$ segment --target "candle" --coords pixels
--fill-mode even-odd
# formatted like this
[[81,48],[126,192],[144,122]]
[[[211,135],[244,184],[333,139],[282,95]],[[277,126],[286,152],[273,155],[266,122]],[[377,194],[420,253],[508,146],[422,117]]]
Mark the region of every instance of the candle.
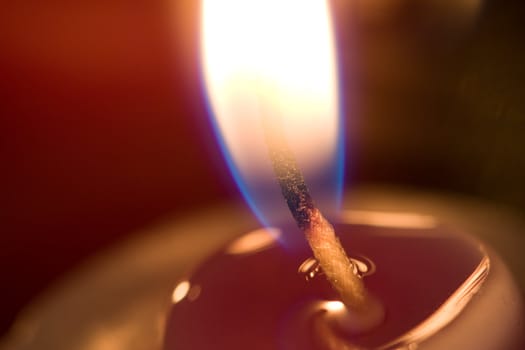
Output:
[[[167,346],[164,339],[172,334],[172,324],[166,324],[166,316],[174,301],[174,287],[188,279],[191,291],[170,310],[174,313],[176,307],[197,302],[195,280],[187,272],[219,250],[226,243],[261,227],[245,207],[236,203],[222,203],[220,207],[200,211],[186,217],[167,218],[158,224],[145,228],[128,241],[96,256],[64,279],[55,284],[48,292],[33,301],[19,316],[13,327],[0,344],[1,349],[47,350],[68,349],[98,350],[103,349],[121,350],[162,349]],[[523,259],[521,249],[525,243],[522,233],[525,226],[524,220],[506,208],[467,197],[432,193],[393,187],[366,186],[353,189],[344,196],[344,211],[352,214],[340,216],[348,223],[373,230],[387,226],[400,228],[404,225],[413,232],[419,224],[420,229],[431,229],[437,218],[460,231],[468,232],[489,242],[500,252],[515,272],[523,271]],[[487,293],[481,290],[456,319],[427,341],[455,330],[463,335],[460,323],[467,323],[479,315],[469,312],[474,302],[479,302]],[[478,332],[477,336],[493,336],[495,327],[502,329],[507,325],[501,323],[502,317],[485,312],[486,308],[481,307],[481,320],[491,319],[491,331]],[[515,300],[519,300],[515,289],[504,289],[509,283],[492,283],[492,287],[507,290]],[[507,329],[510,339],[517,339],[522,329],[519,324]],[[307,283],[297,266],[289,277]],[[324,276],[317,276],[311,282],[324,282]],[[234,330],[224,329],[224,334],[240,334]],[[523,275],[518,273],[520,285],[525,286]],[[206,296],[206,288],[201,288],[200,297]],[[201,338],[206,340],[206,330],[202,329]],[[367,212],[368,220],[362,219],[363,212]],[[191,324],[193,330],[198,330],[198,324]],[[510,310],[519,313],[518,305]],[[506,269],[502,276],[507,277]],[[407,215],[411,222],[407,224]]]
[[384,304],[387,314],[384,323],[365,333],[347,334],[332,324],[330,318],[336,317],[343,307],[323,276],[315,276],[319,271],[305,243],[275,229],[255,230],[229,242],[220,253],[212,257],[197,269],[191,277],[180,282],[173,292],[174,305],[167,324],[165,349],[206,349],[212,344],[215,349],[238,349],[252,347],[264,349],[412,349],[519,349],[522,324],[519,293],[502,261],[488,248],[440,223],[433,216],[408,213],[365,211],[348,211],[343,213],[342,221],[354,223],[337,226],[344,246],[353,249],[353,258],[368,287]]
[[[238,221],[246,221],[241,211],[224,212],[219,210],[210,215],[201,212],[195,217],[158,228],[153,228],[146,230],[151,236],[146,239],[134,240],[132,244],[117,248],[102,259],[90,263],[72,279],[63,282],[25,312],[9,338],[24,339],[11,348],[57,349],[66,348],[99,349],[103,348],[127,349],[157,348],[157,339],[163,328],[163,312],[158,310],[158,304],[163,304],[167,294],[164,289],[179,272],[180,268],[192,262],[217,243],[234,234],[244,233],[252,229],[253,222],[242,228]],[[503,219],[491,208],[485,212],[478,207],[473,212],[466,207],[449,205],[454,202],[452,198],[438,200],[454,216],[474,225],[468,232],[480,233],[475,228],[483,227],[483,231],[501,236],[500,240],[509,238],[514,229],[509,230],[508,219]],[[399,222],[418,215],[371,212],[370,208],[365,212],[361,211],[351,211],[347,218],[352,225],[404,227]],[[177,288],[178,294],[174,293],[173,300],[179,305],[189,300],[195,303],[200,293],[193,283],[180,283],[188,288],[188,293],[181,293],[185,290]],[[392,210],[398,210],[405,199],[405,193],[397,193],[390,201]],[[370,279],[373,275],[366,275],[369,261],[361,259],[358,264],[365,279]],[[422,211],[421,207],[434,202],[425,197],[415,204],[413,210]],[[324,308],[337,314],[339,304],[329,303]],[[361,202],[353,193],[349,195],[354,206]],[[438,211],[430,210],[435,216],[444,217]],[[431,222],[428,217],[423,216],[421,222]],[[515,246],[520,247],[519,241],[511,241]],[[512,243],[505,246],[512,252]],[[382,190],[380,195],[389,198]],[[493,221],[486,218],[493,214]],[[507,284],[499,284],[505,290]],[[410,224],[405,229],[415,228]],[[457,329],[455,320],[452,328]],[[311,266],[309,261],[303,267]],[[350,251],[354,244],[350,242]]]
[[[165,349],[234,349],[238,348],[331,349],[458,348],[499,349],[519,346],[519,328],[522,323],[521,301],[514,282],[496,254],[488,247],[429,216],[372,212],[352,212],[337,216],[335,209],[341,171],[341,121],[338,114],[337,72],[328,6],[324,1],[232,1],[207,1],[203,2],[203,72],[216,128],[230,166],[252,209],[267,228],[249,233],[229,243],[175,288],[173,295],[174,306],[167,325]],[[312,186],[312,197],[334,222],[342,244],[321,254],[317,251],[330,244],[325,235],[313,242],[309,224],[313,219],[308,212],[319,212],[303,182],[303,173],[307,184]],[[280,192],[284,193],[295,220],[305,232],[316,259],[312,258],[301,232],[292,226]],[[331,267],[346,262],[355,283],[340,283],[347,278]],[[371,295],[377,303],[358,301],[361,295]],[[493,325],[494,315],[498,316],[499,327]],[[316,275],[327,274],[330,283]],[[350,253],[350,261],[345,256],[344,249]]]

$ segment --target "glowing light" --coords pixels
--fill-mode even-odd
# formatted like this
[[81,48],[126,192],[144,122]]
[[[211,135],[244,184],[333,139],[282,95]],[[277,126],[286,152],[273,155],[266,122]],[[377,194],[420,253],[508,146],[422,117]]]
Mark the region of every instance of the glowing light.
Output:
[[281,216],[287,209],[278,206],[283,200],[274,198],[281,195],[275,182],[264,133],[263,119],[269,117],[281,125],[290,146],[317,202],[326,213],[336,208],[323,208],[324,197],[329,197],[326,202],[335,207],[339,190],[342,165],[339,161],[341,138],[336,66],[329,11],[326,0],[303,1],[299,0],[204,0],[202,8],[202,62],[203,76],[216,130],[219,135],[225,155],[243,193],[254,210],[267,225],[275,222],[273,215]]
[[424,215],[413,213],[390,212],[368,211],[349,210],[344,212],[342,218],[345,222],[355,224],[383,227],[414,229],[427,229],[436,227],[437,221],[435,217],[428,215]]
[[326,301],[328,302],[324,302],[323,305],[322,305],[325,310],[329,312],[340,312],[345,310],[346,308],[344,304],[340,301]]
[[191,285],[189,281],[185,280],[181,282],[175,287],[175,288],[172,294],[172,302],[175,304],[183,300],[186,296],[190,290]]
[[227,252],[231,254],[246,254],[251,253],[258,252],[271,246],[276,242],[277,238],[281,235],[281,230],[274,228],[267,228],[265,229],[259,229],[246,234],[237,239],[231,243],[227,249]]

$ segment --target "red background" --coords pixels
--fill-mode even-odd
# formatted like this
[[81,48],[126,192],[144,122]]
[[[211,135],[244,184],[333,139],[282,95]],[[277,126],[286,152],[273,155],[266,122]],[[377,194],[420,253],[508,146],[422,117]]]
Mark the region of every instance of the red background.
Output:
[[18,309],[53,280],[100,247],[114,242],[124,235],[169,212],[181,215],[236,192],[227,175],[213,140],[201,96],[195,57],[196,34],[184,20],[190,18],[192,9],[171,8],[164,2],[93,1],[80,5],[67,2],[26,1],[3,4],[0,13],[1,57],[1,81],[0,158],[2,162],[0,176],[0,205],[1,227],[0,274],[2,281],[0,331],[5,329]]

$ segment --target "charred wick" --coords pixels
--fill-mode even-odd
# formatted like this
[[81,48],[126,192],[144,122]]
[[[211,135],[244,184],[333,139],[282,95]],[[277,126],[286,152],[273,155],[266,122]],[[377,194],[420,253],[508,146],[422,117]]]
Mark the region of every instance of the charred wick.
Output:
[[310,227],[311,219],[311,214],[315,206],[304,179],[290,151],[286,148],[273,153],[273,166],[284,198],[291,213],[300,229],[304,230]]

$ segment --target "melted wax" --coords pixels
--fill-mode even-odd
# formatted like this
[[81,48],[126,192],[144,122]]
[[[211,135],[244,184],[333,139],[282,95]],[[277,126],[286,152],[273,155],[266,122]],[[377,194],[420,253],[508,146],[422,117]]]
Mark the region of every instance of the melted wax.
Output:
[[349,334],[343,331],[328,318],[332,309],[339,306],[338,297],[324,277],[301,233],[295,228],[280,230],[258,230],[236,239],[197,268],[193,275],[178,286],[178,294],[168,315],[164,346],[165,350],[299,349],[304,350],[337,349],[411,349],[420,342],[430,337],[451,321],[480,287],[489,270],[488,258],[478,243],[455,233],[446,226],[422,228],[393,228],[344,224],[335,226],[337,234],[369,291],[381,301],[385,309],[385,318],[382,324],[365,333]]

